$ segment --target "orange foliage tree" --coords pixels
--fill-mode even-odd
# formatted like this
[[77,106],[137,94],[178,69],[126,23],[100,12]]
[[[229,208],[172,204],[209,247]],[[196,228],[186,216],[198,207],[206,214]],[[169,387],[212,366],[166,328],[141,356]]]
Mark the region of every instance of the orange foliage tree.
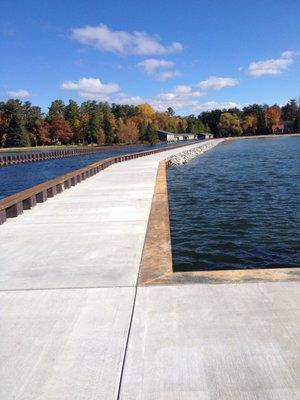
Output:
[[275,105],[268,107],[265,111],[265,116],[266,124],[270,132],[272,132],[274,126],[278,126],[280,122],[281,116],[281,110],[279,106]]
[[255,134],[257,130],[258,122],[257,117],[254,115],[247,115],[243,118],[242,125],[243,131],[247,134]]
[[128,119],[124,121],[120,118],[117,123],[116,132],[117,139],[119,143],[136,143],[139,139],[139,129],[137,123],[135,123],[132,119]]

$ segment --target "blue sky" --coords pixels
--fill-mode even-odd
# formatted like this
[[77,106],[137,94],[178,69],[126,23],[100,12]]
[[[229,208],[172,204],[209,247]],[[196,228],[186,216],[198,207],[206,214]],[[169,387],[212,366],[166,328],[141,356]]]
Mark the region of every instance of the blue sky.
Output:
[[53,99],[60,98],[67,101],[71,98],[80,102],[90,99],[103,100],[120,103],[131,103],[150,102],[156,109],[163,110],[171,105],[179,114],[195,113],[214,108],[255,103],[281,104],[300,96],[300,2],[296,0],[245,0],[159,1],[103,1],[38,0],[1,0],[0,27],[0,99],[5,100],[10,97],[18,97],[41,106],[45,112]]

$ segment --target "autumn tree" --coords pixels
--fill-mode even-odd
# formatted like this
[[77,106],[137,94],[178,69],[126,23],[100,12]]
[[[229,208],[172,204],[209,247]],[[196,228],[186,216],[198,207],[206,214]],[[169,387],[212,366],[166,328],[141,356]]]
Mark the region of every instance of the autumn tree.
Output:
[[155,112],[151,105],[150,105],[147,103],[142,103],[137,106],[137,108],[140,114],[142,114],[149,118],[151,118],[154,114]]
[[265,114],[265,107],[257,104],[252,104],[254,105],[250,105],[243,108],[243,117],[247,116],[248,115],[252,115],[256,117],[257,121],[257,127],[256,134],[263,135],[268,133],[268,129],[266,125]]
[[186,120],[183,118],[182,117],[179,121],[178,126],[178,132],[181,133],[185,133],[186,131],[187,125],[188,125]]
[[279,106],[275,105],[274,105],[270,107],[268,107],[265,111],[265,116],[266,124],[268,128],[270,133],[272,133],[274,128],[275,127],[279,125],[281,118],[281,110]]
[[50,126],[48,122],[44,121],[43,121],[35,128],[34,132],[36,143],[36,145],[47,145],[51,144],[50,133]]
[[134,143],[138,142],[139,136],[139,130],[137,124],[131,119],[124,121],[120,118],[117,123],[116,132],[117,141],[120,143]]
[[66,121],[62,115],[54,115],[51,119],[51,120],[49,124],[49,132],[51,144],[58,144],[56,143],[68,144],[70,141],[72,137],[72,132],[69,124],[68,121]]
[[257,129],[257,117],[254,115],[250,115],[252,114],[244,116],[242,123],[242,127],[245,134],[249,135],[253,135],[256,133]]
[[300,103],[293,98],[283,107],[253,104],[247,106],[240,110],[239,108],[219,109],[203,112],[199,115],[189,115],[185,117],[176,115],[174,110],[170,107],[164,112],[155,111],[150,104],[144,103],[137,106],[122,104],[111,104],[88,100],[79,105],[71,99],[66,106],[62,100],[56,100],[51,103],[47,116],[43,114],[40,107],[34,106],[28,101],[23,103],[19,100],[10,99],[6,101],[0,101],[0,146],[21,146],[30,144],[28,138],[33,145],[80,143],[96,144],[111,143],[130,143],[145,142],[154,143],[157,139],[157,129],[177,133],[187,132],[195,134],[205,131],[210,131],[217,137],[232,135],[240,135],[242,131],[246,135],[259,135],[268,133],[283,119],[293,122],[293,131],[300,131]]
[[8,125],[8,121],[6,117],[5,112],[0,109],[0,147],[4,146]]
[[242,129],[241,127],[239,118],[234,114],[233,114],[226,112],[221,114],[220,119],[220,123],[219,121],[218,127],[221,133],[225,136],[240,136],[242,133]]

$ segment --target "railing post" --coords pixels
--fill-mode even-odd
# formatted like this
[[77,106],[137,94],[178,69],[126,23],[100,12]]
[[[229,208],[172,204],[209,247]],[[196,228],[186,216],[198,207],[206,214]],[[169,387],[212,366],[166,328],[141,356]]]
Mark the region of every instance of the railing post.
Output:
[[56,190],[58,194],[61,193],[62,193],[63,189],[63,184],[60,183],[56,185]]
[[0,213],[0,225],[6,222],[6,210],[1,210]]
[[66,180],[65,180],[63,184],[64,188],[64,189],[68,189],[70,186],[70,180],[68,179]]
[[36,206],[37,201],[36,200],[36,195],[34,195],[24,200],[23,201],[23,209],[26,210],[30,209],[35,206]]
[[46,201],[47,199],[47,190],[45,190],[47,189],[43,190],[40,192],[36,194],[36,199],[37,203],[41,203]]
[[57,194],[56,187],[57,186],[54,186],[47,189],[47,198],[51,198],[55,196]]
[[6,217],[9,218],[17,217],[19,215],[23,213],[23,203],[24,202],[20,201],[15,204],[11,206],[6,209]]

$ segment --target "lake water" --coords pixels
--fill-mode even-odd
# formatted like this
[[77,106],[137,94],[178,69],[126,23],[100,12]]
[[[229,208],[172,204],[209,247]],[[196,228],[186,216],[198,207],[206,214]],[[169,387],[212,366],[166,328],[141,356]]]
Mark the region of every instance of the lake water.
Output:
[[[0,167],[0,199],[34,186],[41,183],[65,174],[72,171],[86,166],[94,162],[110,157],[123,154],[146,151],[156,148],[160,148],[168,146],[177,145],[174,143],[167,144],[158,144],[153,146],[141,145],[135,145],[109,150],[105,150],[93,154],[62,158],[29,163],[20,164],[4,167]],[[188,144],[186,142],[178,144],[179,146]]]
[[190,271],[216,269],[285,267],[300,266],[300,220],[299,215],[300,193],[300,137],[280,137],[276,138],[239,140],[222,143],[184,166],[172,167],[168,170],[168,184],[173,262],[175,271]]

